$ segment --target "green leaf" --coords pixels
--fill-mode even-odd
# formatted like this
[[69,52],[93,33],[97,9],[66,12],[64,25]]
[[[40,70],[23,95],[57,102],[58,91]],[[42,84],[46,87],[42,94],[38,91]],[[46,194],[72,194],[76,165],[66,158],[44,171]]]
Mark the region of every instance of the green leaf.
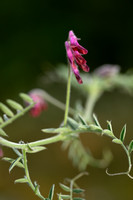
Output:
[[32,98],[28,95],[24,93],[20,93],[19,95],[25,102],[32,103],[34,102]]
[[70,195],[60,195],[62,199],[70,199]]
[[27,178],[22,178],[15,180],[15,183],[28,183],[28,182]]
[[[2,159],[2,160],[12,163],[15,161],[14,159],[6,157],[5,157],[3,158]],[[16,165],[17,167],[24,168],[23,164],[20,162],[19,161]]]
[[84,189],[76,188],[72,190],[74,191],[72,192],[79,194],[79,193],[83,193],[85,190]]
[[59,196],[58,200],[62,200],[61,195],[62,194],[58,194],[58,198]]
[[19,152],[20,151],[15,148],[13,148],[13,150],[18,156],[22,156],[23,155]]
[[36,181],[34,182],[35,188],[35,194],[40,194],[39,186]]
[[83,124],[81,125],[87,125],[87,124],[84,119],[83,119],[81,115],[78,115],[79,118],[81,123]]
[[113,134],[113,131],[111,121],[107,121],[107,126],[108,130],[110,130]]
[[122,141],[119,139],[113,139],[112,142],[118,144],[122,144]]
[[0,117],[0,123],[1,125],[4,121],[2,117]]
[[105,129],[103,130],[103,134],[104,134],[110,137],[115,137],[111,130]]
[[86,200],[84,198],[78,197],[74,197],[73,200]]
[[131,141],[128,148],[128,152],[131,153],[133,150],[133,140],[131,140]]
[[27,153],[36,153],[46,149],[46,147],[40,146],[33,147],[29,148],[29,146],[27,146],[28,148],[26,150]]
[[97,126],[101,128],[100,124],[95,114],[93,114],[93,118],[96,125]]
[[18,163],[22,158],[23,157],[18,157],[17,159],[13,161],[9,168],[9,174],[11,171]]
[[88,127],[88,131],[93,132],[102,133],[102,131],[101,127],[99,127],[95,125],[89,125]]
[[74,130],[76,130],[78,128],[79,124],[73,119],[68,117],[67,122],[68,125]]
[[55,185],[53,184],[50,190],[48,198],[51,200],[53,200],[54,191]]
[[0,103],[0,108],[3,112],[5,114],[9,116],[9,117],[13,117],[14,116],[13,112],[5,105],[6,104]]
[[23,109],[23,108],[20,104],[15,101],[8,99],[7,101],[8,105],[12,107],[13,109],[22,111]]
[[126,124],[125,124],[121,131],[120,136],[120,140],[123,142],[125,138],[126,132]]
[[65,133],[70,131],[71,130],[67,127],[62,127],[58,128],[52,128],[46,129],[42,129],[43,132],[48,133]]
[[59,183],[60,186],[64,191],[69,192],[70,192],[70,188],[67,186],[61,183]]
[[0,129],[0,135],[4,136],[8,136],[3,129]]

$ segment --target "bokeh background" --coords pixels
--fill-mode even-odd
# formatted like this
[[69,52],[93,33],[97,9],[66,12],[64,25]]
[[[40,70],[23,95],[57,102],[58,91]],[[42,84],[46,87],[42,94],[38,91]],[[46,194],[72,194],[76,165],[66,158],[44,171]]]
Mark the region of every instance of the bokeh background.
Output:
[[[46,73],[57,68],[59,63],[66,63],[66,55],[64,47],[64,42],[68,36],[68,31],[72,29],[78,37],[81,37],[81,44],[89,50],[86,56],[91,71],[103,64],[107,63],[120,65],[123,73],[133,67],[133,0],[100,0],[67,1],[25,0],[5,0],[0,2],[0,101],[4,102],[6,98],[12,98],[18,100],[18,92],[27,92],[33,88],[39,87],[43,88],[58,99],[65,102],[65,84],[52,84],[40,81],[41,77]],[[67,152],[61,151],[61,143],[49,145],[48,150],[34,155],[29,155],[29,166],[32,179],[37,181],[41,186],[42,193],[46,196],[52,184],[56,183],[56,192],[60,192],[58,183],[63,181],[65,177],[72,177],[78,174],[78,170],[72,166],[71,162],[67,158]],[[132,193],[133,181],[124,176],[114,177],[109,177],[105,174],[105,170],[88,167],[87,170],[91,174],[87,177],[85,177],[79,182],[81,186],[86,189],[86,199],[93,200],[114,200],[119,199],[124,200],[128,200],[132,199]],[[104,126],[106,120],[112,120],[115,131],[119,133],[125,122],[128,126],[128,135],[126,139],[127,144],[132,138],[132,124],[133,102],[132,97],[118,91],[114,91],[103,95],[96,106],[95,111]],[[57,127],[63,119],[63,112],[49,104],[49,109],[37,119],[31,118],[27,113],[23,118],[19,119],[6,129],[10,137],[9,139],[15,141],[24,140],[25,142],[43,138],[48,136],[40,132],[41,129],[47,127]],[[21,185],[13,183],[16,178],[23,176],[23,171],[20,169],[16,169],[9,175],[8,170],[9,164],[0,160],[0,200],[22,200],[37,199],[28,186],[21,184]],[[103,147],[109,147],[112,151],[114,155],[114,159],[109,169],[114,172],[117,171],[125,170],[127,166],[126,158],[122,151],[115,144],[111,144],[110,140],[91,135],[85,137],[85,141],[92,151],[96,158],[100,158]],[[10,149],[3,148],[5,156],[15,156]],[[76,98],[81,96],[73,89],[72,98],[73,105]]]

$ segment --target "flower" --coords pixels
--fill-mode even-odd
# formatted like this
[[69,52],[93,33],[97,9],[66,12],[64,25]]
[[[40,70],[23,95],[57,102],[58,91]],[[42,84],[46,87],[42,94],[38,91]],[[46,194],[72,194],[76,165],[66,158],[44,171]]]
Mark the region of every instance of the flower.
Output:
[[29,96],[32,98],[35,103],[35,106],[30,110],[30,114],[34,117],[38,117],[41,113],[42,111],[47,109],[48,106],[44,99],[43,90],[39,89],[34,89],[29,92]]
[[77,80],[80,85],[82,82],[82,80],[79,74],[78,66],[81,67],[82,70],[86,72],[90,71],[89,70],[89,68],[87,64],[86,65],[87,61],[81,56],[88,53],[88,50],[81,46],[78,42],[79,39],[80,41],[80,39],[76,37],[73,31],[71,31],[73,30],[69,31],[69,35],[68,39],[65,43],[66,50],[68,59],[73,72],[74,73]]
[[119,65],[105,64],[101,66],[94,71],[94,73],[98,76],[106,78],[110,78],[115,76],[118,75],[119,71],[120,73],[120,66]]

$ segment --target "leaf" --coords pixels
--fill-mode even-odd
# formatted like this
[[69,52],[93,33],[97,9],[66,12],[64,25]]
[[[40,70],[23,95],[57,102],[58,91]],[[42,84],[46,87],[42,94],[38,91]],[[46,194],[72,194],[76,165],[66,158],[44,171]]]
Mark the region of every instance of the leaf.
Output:
[[111,133],[113,132],[107,129],[104,129],[103,131],[103,135],[104,134],[110,137],[115,137],[113,133]]
[[[12,163],[15,161],[14,159],[6,157],[5,157],[3,158],[2,159],[2,160]],[[20,162],[19,161],[16,165],[17,167],[24,168],[23,164]]]
[[46,149],[46,147],[41,146],[37,146],[32,148],[32,146],[30,149],[28,145],[28,148],[26,150],[27,153],[36,153]]
[[65,133],[70,131],[71,130],[67,127],[62,127],[58,128],[52,128],[46,129],[42,129],[43,132],[48,133]]
[[102,131],[101,127],[99,127],[95,125],[89,125],[88,127],[88,131],[93,132],[102,133]]
[[15,180],[15,183],[28,183],[28,182],[27,178],[22,178]]
[[19,152],[20,151],[15,148],[13,148],[13,150],[18,156],[22,156],[23,155]]
[[0,124],[2,124],[4,122],[2,117],[0,117]]
[[8,105],[12,107],[13,109],[22,111],[23,109],[23,108],[20,104],[15,101],[8,99],[7,101]]
[[22,158],[23,157],[18,157],[17,159],[13,161],[9,168],[9,174],[11,171],[18,163]]
[[100,124],[95,114],[93,114],[93,118],[96,125],[101,128]]
[[74,191],[72,192],[79,194],[79,193],[83,193],[85,190],[84,189],[76,188],[72,190]]
[[68,117],[67,122],[68,125],[74,130],[76,130],[78,128],[79,124],[73,119]]
[[0,135],[4,136],[8,136],[3,129],[0,129]]
[[128,152],[131,153],[133,150],[133,140],[131,140],[131,141],[128,148]]
[[60,195],[62,199],[70,199],[70,195]]
[[113,131],[111,121],[107,121],[107,126],[108,130],[110,130],[113,134]]
[[87,125],[87,124],[84,119],[83,119],[81,115],[78,115],[79,118],[81,123],[83,124],[81,125]]
[[36,181],[34,182],[35,188],[35,194],[40,194],[39,186]]
[[25,102],[32,103],[34,102],[32,98],[28,95],[24,93],[20,93],[19,95]]
[[53,184],[50,190],[48,198],[51,200],[53,200],[54,191],[55,185]]
[[123,142],[125,138],[126,132],[126,124],[125,124],[121,131],[120,136],[120,140]]
[[64,191],[69,192],[70,192],[70,188],[67,186],[61,183],[59,183],[60,186]]
[[13,112],[5,105],[6,104],[0,103],[0,108],[3,112],[4,113],[10,117],[13,117],[14,116]]
[[112,142],[118,144],[122,144],[122,141],[119,139],[113,139]]

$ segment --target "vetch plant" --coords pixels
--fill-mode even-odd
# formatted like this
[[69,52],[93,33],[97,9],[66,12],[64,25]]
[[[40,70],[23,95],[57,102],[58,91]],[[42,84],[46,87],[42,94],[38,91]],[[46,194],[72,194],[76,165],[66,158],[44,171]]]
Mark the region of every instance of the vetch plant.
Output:
[[[133,150],[133,140],[126,146],[124,141],[126,134],[126,125],[123,126],[119,137],[116,137],[113,130],[111,122],[107,120],[107,128],[102,128],[95,114],[92,115],[95,104],[104,91],[117,87],[125,88],[129,91],[133,90],[132,84],[133,76],[121,76],[119,73],[119,69],[105,66],[96,71],[90,75],[82,75],[83,79],[85,80],[83,86],[82,91],[87,97],[86,103],[83,108],[79,103],[77,108],[70,108],[70,100],[71,82],[73,87],[77,82],[75,83],[72,78],[72,70],[79,84],[83,82],[79,74],[78,66],[82,68],[86,72],[90,71],[86,61],[82,56],[82,54],[86,54],[87,50],[78,43],[78,39],[72,31],[70,31],[68,40],[65,43],[69,64],[68,69],[66,100],[66,105],[53,97],[45,91],[41,89],[35,89],[30,91],[28,95],[23,93],[20,94],[20,98],[24,101],[25,106],[23,106],[19,103],[10,99],[6,100],[7,104],[0,103],[0,109],[3,113],[3,115],[0,119],[0,145],[13,149],[16,156],[16,159],[5,157],[3,159],[11,164],[9,168],[9,173],[16,167],[21,167],[24,171],[24,176],[16,180],[15,183],[27,183],[29,186],[38,197],[43,200],[53,200],[55,184],[51,186],[48,197],[45,197],[41,194],[39,185],[36,181],[32,181],[28,167],[28,163],[27,154],[33,153],[37,153],[47,148],[47,145],[61,141],[64,149],[69,148],[69,157],[73,160],[73,164],[78,167],[80,171],[84,171],[88,165],[103,168],[107,168],[112,158],[111,152],[107,151],[103,153],[103,159],[95,159],[85,148],[82,143],[80,137],[81,134],[86,134],[90,133],[111,138],[112,142],[122,147],[127,157],[128,165],[127,171],[115,173],[110,173],[108,169],[106,169],[106,173],[111,176],[120,175],[126,175],[130,178],[133,179],[131,175],[132,164],[131,159],[131,154]],[[64,112],[64,120],[58,128],[52,128],[42,129],[42,132],[53,134],[55,135],[48,138],[26,143],[22,141],[17,143],[4,138],[8,135],[3,129],[15,120],[29,111],[33,117],[39,116],[47,107],[48,102],[65,111]],[[85,191],[77,186],[76,182],[82,175],[86,175],[88,172],[82,172],[78,175],[69,181],[69,186],[61,183],[60,187],[68,194],[60,193],[57,196],[59,200],[65,199],[74,200],[82,200],[84,197],[75,196],[75,194],[81,195]],[[122,81],[123,77],[129,81],[124,83]],[[0,150],[2,153],[1,147]]]

